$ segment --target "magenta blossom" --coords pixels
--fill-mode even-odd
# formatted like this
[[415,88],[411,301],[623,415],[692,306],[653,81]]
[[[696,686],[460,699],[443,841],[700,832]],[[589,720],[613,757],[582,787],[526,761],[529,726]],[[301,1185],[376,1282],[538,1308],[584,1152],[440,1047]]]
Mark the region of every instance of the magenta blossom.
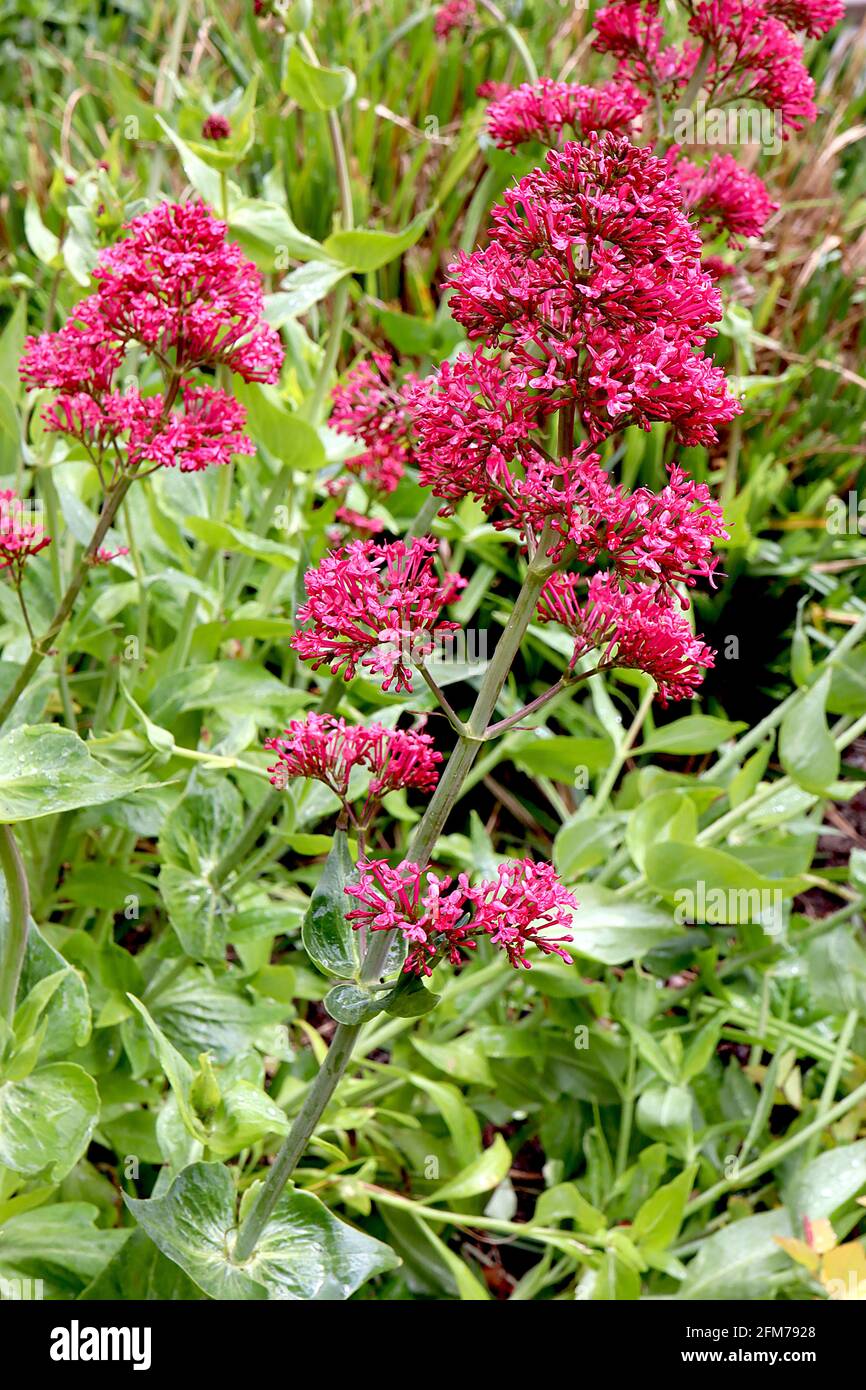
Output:
[[682,189],[685,207],[702,223],[707,224],[712,234],[728,233],[729,245],[738,245],[741,238],[760,236],[771,214],[778,210],[779,205],[771,200],[765,184],[757,175],[745,169],[729,154],[715,155],[707,165],[699,166],[683,158],[678,158],[678,150],[672,150],[669,156],[671,171]]
[[589,651],[597,651],[599,666],[640,669],[654,678],[661,703],[693,697],[706,669],[714,665],[714,651],[693,634],[680,603],[662,586],[621,582],[612,574],[596,574],[590,579],[582,602],[577,591],[580,581],[576,575],[555,575],[545,586],[539,606],[541,620],[558,622],[576,638],[571,665]]
[[353,797],[350,788],[351,774],[356,767],[365,769],[371,774],[366,799],[361,815],[353,818],[363,825],[367,824],[382,797],[393,791],[412,788],[426,792],[434,790],[438,777],[437,765],[443,758],[434,748],[431,736],[417,730],[389,729],[378,723],[355,727],[334,716],[311,713],[302,720],[292,721],[282,736],[266,740],[265,747],[276,751],[277,761],[268,769],[273,785],[284,785],[292,777],[310,778],[320,781],[335,793],[347,809]]
[[542,78],[534,83],[526,83],[497,95],[487,110],[487,123],[491,139],[500,148],[514,150],[528,141],[539,141],[554,147],[569,131],[572,139],[605,129],[629,135],[636,119],[647,106],[649,99],[632,84],[623,81],[591,87]]
[[161,204],[127,224],[128,235],[100,255],[94,274],[100,285],[97,298],[104,321],[123,343],[136,342],[166,358],[171,355],[177,371],[224,364],[248,381],[276,382],[284,354],[276,331],[264,321],[261,277],[255,265],[244,257],[239,245],[226,241],[226,226],[204,204]]
[[360,880],[344,890],[361,905],[347,913],[347,919],[357,928],[400,931],[409,948],[404,971],[428,976],[439,959],[447,959],[454,965],[460,964],[461,952],[475,950],[478,937],[485,935],[506,954],[512,966],[531,966],[524,952],[530,943],[545,954],[555,953],[570,960],[561,943],[572,938],[568,935],[552,938],[539,934],[551,927],[562,929],[571,925],[571,912],[578,907],[575,898],[562,886],[551,865],[540,865],[528,858],[501,864],[497,878],[472,887],[466,874],[460,874],[454,887],[453,882],[406,860],[394,869],[384,860],[360,860],[357,867]]
[[201,133],[203,139],[219,141],[227,139],[231,136],[231,126],[229,120],[222,114],[214,113],[207,116],[203,123]]
[[469,33],[476,23],[475,0],[447,0],[436,11],[434,23],[434,29],[436,36],[440,39],[447,39],[453,30],[465,35]]
[[406,464],[411,461],[411,420],[407,405],[407,394],[417,383],[418,378],[409,373],[399,387],[393,382],[393,362],[386,354],[375,353],[371,360],[356,364],[332,393],[333,408],[329,424],[339,432],[362,440],[367,447],[364,452],[345,461],[349,471],[361,477],[376,491],[389,494],[396,488],[405,471]]
[[306,571],[307,602],[298,607],[297,620],[310,626],[295,633],[291,645],[316,669],[327,662],[333,675],[342,671],[346,680],[353,678],[358,667],[380,680],[383,689],[412,690],[411,664],[431,654],[436,636],[455,630],[460,625],[438,618],[447,594],[453,591],[450,580],[445,587],[432,568],[436,543],[428,538],[392,542],[355,541],[327,555],[317,568]]
[[44,533],[40,505],[20,498],[14,490],[2,490],[0,494],[0,569],[9,569],[16,583],[20,585],[27,560],[51,544],[51,538]]

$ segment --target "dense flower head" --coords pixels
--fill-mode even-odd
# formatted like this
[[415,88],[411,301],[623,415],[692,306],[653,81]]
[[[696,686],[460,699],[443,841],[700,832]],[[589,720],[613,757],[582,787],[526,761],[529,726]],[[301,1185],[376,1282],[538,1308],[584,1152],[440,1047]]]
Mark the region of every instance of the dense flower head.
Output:
[[817,111],[814,102],[814,82],[804,64],[801,46],[781,19],[774,18],[760,0],[706,0],[695,8],[689,21],[689,30],[708,45],[712,54],[705,81],[709,99],[716,104],[742,99],[747,93],[748,99],[777,113],[786,130],[799,130],[816,119]]
[[343,800],[347,797],[352,770],[357,766],[365,767],[372,775],[369,791],[378,797],[399,789],[412,788],[432,792],[438,777],[436,766],[443,758],[433,747],[432,736],[415,730],[390,729],[378,723],[361,726],[349,725],[343,718],[311,712],[302,720],[292,721],[282,736],[266,740],[265,747],[276,752],[278,761],[268,770],[275,785],[283,785],[289,777],[311,778],[323,782]]
[[166,411],[162,396],[142,397],[135,389],[124,393],[110,393],[97,400],[85,393],[58,397],[42,414],[48,432],[62,432],[79,440],[93,456],[98,456],[111,440],[123,445],[130,467],[177,467],[183,472],[199,471],[209,466],[227,464],[235,454],[254,454],[254,446],[244,432],[247,411],[234,397],[222,390],[185,382],[181,409]]
[[476,19],[475,0],[447,0],[436,11],[434,22],[434,28],[436,36],[441,39],[447,39],[453,30],[465,35],[475,26]]
[[297,620],[310,626],[295,633],[291,645],[316,669],[327,662],[333,675],[342,671],[346,680],[353,678],[359,665],[365,673],[381,681],[382,689],[413,690],[411,666],[431,654],[437,636],[454,630],[460,625],[438,618],[447,594],[454,590],[450,578],[445,585],[437,577],[432,560],[437,544],[430,538],[414,538],[408,546],[404,541],[381,543],[357,540],[328,554],[317,567],[306,572],[307,601],[298,608]]
[[177,370],[224,364],[248,381],[276,382],[284,355],[277,332],[264,321],[261,277],[254,263],[245,258],[239,246],[226,240],[227,227],[204,204],[161,204],[127,224],[128,235],[101,253],[94,274],[100,285],[97,296],[100,312],[109,329],[124,343],[134,342],[173,360]]
[[644,671],[655,679],[661,704],[693,697],[706,669],[714,665],[714,653],[692,630],[681,605],[664,585],[621,582],[615,574],[595,574],[581,596],[581,580],[575,575],[554,575],[545,586],[539,605],[539,616],[546,621],[557,621],[573,635],[575,642],[572,665],[590,650],[598,653],[598,666],[628,668]]
[[419,380],[409,373],[398,387],[393,380],[393,362],[386,354],[374,353],[372,359],[358,363],[332,391],[333,408],[330,419],[331,426],[340,433],[358,438],[367,446],[364,452],[345,461],[349,471],[361,477],[377,491],[388,494],[396,488],[411,458],[412,425],[406,399]]
[[[124,449],[128,468],[175,466],[186,472],[229,462],[233,455],[255,452],[244,432],[246,410],[226,391],[199,383],[188,374],[193,368],[225,365],[250,381],[275,381],[284,354],[277,334],[263,319],[262,279],[253,263],[245,260],[238,246],[226,241],[226,228],[205,205],[165,203],[129,223],[129,235],[100,254],[94,273],[99,289],[76,305],[62,329],[28,339],[18,368],[27,388],[50,388],[61,393],[42,413],[48,431],[77,438],[98,465],[106,451]],[[170,383],[164,396],[143,396],[136,388],[122,392],[111,388],[128,344],[135,343],[157,355]]]
[[102,315],[99,295],[92,295],[78,302],[63,327],[56,332],[28,337],[19,366],[20,376],[29,389],[38,387],[55,389],[67,394],[87,393],[96,394],[109,390],[112,378],[122,359],[123,352],[121,340]]
[[546,937],[540,934],[550,928],[566,929],[578,904],[557,878],[552,866],[526,859],[509,861],[499,866],[497,877],[472,887],[466,874],[444,878],[407,860],[393,868],[384,860],[359,860],[358,882],[348,885],[344,891],[361,905],[347,913],[347,919],[357,928],[400,931],[409,948],[403,970],[427,976],[440,958],[459,965],[461,952],[476,949],[478,937],[487,936],[495,946],[505,951],[512,966],[531,966],[525,951],[530,944],[545,954],[555,953],[570,960],[561,943],[571,936]]
[[771,200],[765,184],[757,175],[747,170],[730,154],[715,154],[707,165],[699,166],[684,158],[678,158],[678,151],[672,151],[669,157],[671,170],[683,192],[684,206],[701,222],[708,225],[715,236],[726,231],[731,245],[737,245],[740,238],[760,236],[771,214],[780,206]]
[[412,396],[416,430],[422,438],[416,452],[423,479],[447,469],[432,453],[450,433],[450,450],[474,436],[473,462],[483,447],[479,440],[503,430],[503,444],[490,444],[506,458],[532,424],[566,407],[576,407],[593,443],[632,423],[647,429],[653,421],[669,421],[678,440],[687,444],[715,442],[718,428],[742,409],[728,392],[723,373],[699,351],[722,312],[716,281],[701,266],[701,238],[682,211],[682,191],[664,162],[620,137],[605,135],[548,153],[545,166],[523,177],[493,210],[489,245],[462,257],[451,268],[451,311],[470,336],[502,351],[499,356],[460,358],[438,374],[439,391],[429,394],[427,407]]
[[497,96],[487,110],[487,124],[491,139],[500,148],[513,150],[528,141],[539,141],[552,146],[558,144],[568,130],[573,136],[585,136],[592,132],[606,130],[628,134],[636,119],[646,107],[648,99],[637,87],[626,81],[591,87],[542,78],[533,83],[524,83]]
[[20,498],[14,490],[2,490],[0,494],[0,569],[10,569],[19,584],[26,561],[51,544],[51,538],[45,534],[40,504]]
[[685,85],[694,70],[698,57],[699,45],[690,40],[680,47],[664,44],[664,25],[655,3],[642,4],[637,0],[626,0],[626,3],[613,3],[596,11],[593,22],[596,32],[592,47],[598,52],[609,54],[619,60],[615,78],[616,82],[629,82],[671,98]]
[[[379,534],[384,530],[384,522],[380,519],[344,506],[340,506],[335,513],[335,520],[344,526],[359,533],[370,535]],[[335,528],[339,532],[339,528]]]
[[202,126],[201,134],[204,139],[217,141],[230,138],[231,132],[231,126],[228,118],[221,114],[211,113],[205,119]]
[[768,14],[780,20],[794,32],[803,32],[811,37],[818,37],[832,28],[841,21],[845,13],[844,0],[764,0]]

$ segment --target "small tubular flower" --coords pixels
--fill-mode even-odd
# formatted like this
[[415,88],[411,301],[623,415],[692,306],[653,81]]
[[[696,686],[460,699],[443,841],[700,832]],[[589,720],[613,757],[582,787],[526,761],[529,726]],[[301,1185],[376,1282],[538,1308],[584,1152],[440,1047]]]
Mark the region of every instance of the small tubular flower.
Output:
[[539,615],[543,621],[557,621],[576,638],[571,664],[593,649],[599,653],[599,666],[639,669],[655,678],[660,704],[693,697],[707,669],[714,665],[714,651],[693,634],[681,604],[661,585],[621,582],[612,574],[595,574],[589,581],[583,602],[577,593],[579,578],[574,575],[556,575],[545,585],[539,605]]
[[462,951],[476,950],[477,938],[484,936],[505,952],[512,966],[530,967],[525,948],[531,944],[544,953],[554,953],[569,959],[561,944],[571,936],[547,937],[539,934],[551,927],[566,928],[578,903],[559,881],[551,865],[539,865],[528,859],[509,861],[499,867],[497,878],[472,887],[467,876],[461,873],[455,883],[406,860],[394,869],[383,860],[359,860],[358,882],[346,886],[345,892],[360,904],[345,915],[355,928],[400,931],[409,948],[403,970],[420,975],[430,975],[438,959],[448,959],[454,966],[460,963]]
[[490,136],[498,148],[515,150],[523,143],[536,140],[552,146],[559,144],[569,130],[573,138],[604,130],[628,134],[637,118],[648,104],[648,98],[629,82],[608,83],[595,88],[543,78],[535,83],[526,83],[497,96],[488,108],[487,123]]
[[96,298],[104,324],[122,343],[135,342],[166,357],[173,353],[176,370],[225,365],[248,381],[275,382],[284,356],[278,333],[264,321],[261,277],[254,263],[245,258],[239,246],[226,240],[227,227],[204,204],[161,204],[129,222],[126,236],[101,254],[93,274],[100,284]]
[[333,407],[329,423],[337,432],[359,438],[367,446],[364,452],[345,461],[349,471],[361,477],[376,490],[388,494],[396,488],[411,457],[412,422],[408,408],[408,396],[419,380],[410,373],[398,387],[393,381],[393,363],[386,354],[377,354],[353,367],[342,382],[332,392]]
[[407,546],[402,540],[391,543],[356,541],[327,555],[318,567],[307,571],[305,578],[307,601],[298,608],[297,620],[310,626],[295,633],[291,645],[316,669],[327,662],[333,675],[342,672],[348,681],[360,666],[365,673],[380,680],[383,689],[412,690],[411,663],[430,655],[437,635],[458,629],[459,624],[438,618],[446,596],[452,591],[452,582],[441,583],[433,569],[434,540],[416,538]]
[[448,0],[436,10],[434,22],[434,30],[437,37],[441,40],[447,39],[452,32],[456,31],[464,35],[470,32],[476,23],[475,0]]
[[378,801],[390,791],[413,788],[428,792],[434,790],[438,777],[437,765],[443,758],[434,748],[431,736],[416,730],[389,729],[378,723],[362,726],[350,726],[341,718],[311,712],[302,720],[293,721],[281,736],[266,740],[265,747],[276,752],[276,762],[268,769],[273,785],[284,786],[290,777],[313,778],[328,786],[345,805],[350,799],[350,778],[355,767],[366,768],[371,774],[365,807],[360,819],[366,822],[372,809],[371,802]]
[[0,494],[0,569],[9,569],[16,583],[20,584],[26,561],[51,544],[51,538],[45,534],[40,506],[28,500],[21,499],[14,490],[2,490]]

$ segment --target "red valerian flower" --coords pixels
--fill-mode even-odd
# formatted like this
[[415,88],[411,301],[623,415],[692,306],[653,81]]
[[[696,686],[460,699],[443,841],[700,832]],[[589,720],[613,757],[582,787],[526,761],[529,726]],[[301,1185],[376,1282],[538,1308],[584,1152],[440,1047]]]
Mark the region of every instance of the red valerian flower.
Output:
[[712,53],[705,84],[710,100],[718,105],[742,99],[743,92],[752,101],[778,113],[784,127],[796,131],[817,118],[814,100],[814,82],[804,64],[801,47],[782,21],[771,16],[763,4],[754,0],[706,0],[695,8],[689,21],[689,30],[708,45]]
[[438,619],[446,594],[452,591],[437,578],[432,562],[437,543],[429,538],[413,539],[408,546],[402,541],[387,543],[356,541],[327,555],[318,567],[307,571],[305,578],[307,601],[298,608],[297,621],[310,625],[293,636],[291,645],[316,669],[327,662],[333,675],[342,671],[346,680],[353,678],[359,665],[366,674],[381,679],[382,688],[412,691],[411,664],[431,654],[437,636],[457,629],[459,624]]
[[84,392],[93,395],[110,390],[112,378],[122,359],[123,351],[120,337],[107,322],[102,312],[99,295],[92,295],[76,303],[65,325],[57,332],[28,337],[19,366],[20,377],[29,389],[36,387],[52,388],[71,395]]
[[359,438],[367,446],[364,452],[345,461],[349,471],[361,477],[378,492],[389,493],[396,488],[411,457],[412,424],[407,405],[408,395],[417,384],[419,378],[409,373],[398,387],[393,380],[393,362],[386,354],[375,353],[371,360],[356,364],[332,393],[333,408],[329,423],[337,432]]
[[614,81],[636,84],[670,99],[685,85],[694,70],[698,57],[699,45],[688,41],[679,48],[673,45],[664,45],[664,26],[656,4],[651,0],[644,6],[639,0],[626,0],[626,3],[614,3],[597,11],[593,21],[596,32],[592,47],[599,53],[608,53],[619,60]]
[[496,97],[486,112],[489,135],[498,148],[516,150],[522,143],[539,141],[551,146],[558,144],[565,132],[570,131],[572,136],[585,136],[594,131],[608,130],[628,134],[636,119],[647,106],[649,99],[628,81],[604,84],[596,88],[542,78],[534,83],[525,83]]
[[622,582],[613,574],[596,574],[590,579],[582,602],[577,590],[581,579],[573,575],[554,575],[545,586],[539,605],[539,616],[545,621],[557,621],[576,638],[571,665],[588,652],[597,650],[599,667],[630,668],[646,672],[657,682],[659,702],[692,698],[705,673],[714,663],[714,651],[693,634],[681,605],[663,585]]
[[447,39],[452,31],[457,31],[465,35],[476,25],[475,0],[447,0],[437,9],[434,22],[434,28],[436,36],[441,39]]
[[367,797],[379,800],[390,791],[413,788],[428,792],[434,789],[438,778],[437,765],[443,758],[434,748],[431,736],[416,730],[389,729],[378,723],[362,726],[349,725],[341,718],[311,712],[302,720],[293,720],[282,736],[266,740],[265,747],[276,751],[277,761],[268,769],[273,784],[284,786],[290,777],[313,778],[329,787],[345,804],[349,798],[351,772],[356,767],[366,768],[371,774]]
[[248,381],[275,383],[284,355],[277,332],[263,320],[262,279],[254,263],[245,258],[239,246],[226,240],[227,227],[204,204],[161,204],[127,224],[128,235],[101,253],[93,274],[101,286],[96,297],[104,324],[124,343],[136,342],[167,359],[172,353],[176,370],[225,365]]
[[16,584],[20,584],[27,560],[51,544],[51,538],[45,534],[40,505],[20,498],[12,489],[0,491],[0,569],[9,569],[12,573]]
[[[438,376],[439,390],[424,404],[415,392],[411,404],[421,442],[415,448],[423,480],[443,477],[452,465],[435,455],[444,441],[450,461],[466,444],[470,452],[458,475],[468,479],[481,456],[525,452],[531,428],[551,414],[576,407],[593,443],[632,423],[647,429],[653,421],[669,421],[678,440],[687,444],[715,442],[717,427],[742,411],[727,389],[723,372],[698,352],[721,314],[719,290],[701,265],[702,240],[682,212],[682,192],[662,161],[618,136],[607,135],[548,154],[545,167],[526,175],[493,211],[489,245],[459,259],[451,269],[451,311],[471,337],[506,351],[498,356],[460,357]],[[452,497],[458,484],[446,484]]]
[[707,165],[699,166],[684,158],[678,158],[678,150],[668,154],[671,171],[683,191],[684,206],[702,222],[708,225],[714,236],[727,231],[730,245],[737,246],[741,238],[760,236],[771,214],[779,209],[779,205],[771,200],[766,186],[758,176],[742,167],[730,154],[716,154]]
[[545,954],[555,953],[570,960],[561,943],[572,938],[568,935],[551,938],[540,934],[551,927],[567,928],[578,903],[559,881],[552,867],[526,859],[509,861],[499,866],[497,877],[472,887],[466,874],[460,874],[454,887],[452,877],[443,878],[406,860],[395,868],[383,860],[360,860],[357,866],[359,881],[343,890],[362,905],[345,914],[355,928],[400,931],[409,947],[404,971],[427,976],[440,958],[459,965],[462,951],[475,950],[478,938],[486,935],[494,945],[505,951],[512,966],[530,967],[525,948],[531,944]]
[[100,547],[94,554],[89,557],[89,563],[92,567],[96,567],[110,564],[117,559],[127,556],[130,552],[128,547],[122,546],[113,551],[106,547]]
[[63,432],[77,439],[96,457],[113,441],[124,446],[130,467],[177,467],[183,472],[199,471],[211,465],[226,465],[234,455],[254,454],[254,446],[244,432],[247,411],[233,396],[222,390],[185,382],[182,396],[183,408],[166,413],[162,396],[143,397],[136,391],[108,394],[97,401],[85,393],[58,397],[42,414],[48,432]]
[[803,32],[810,37],[818,37],[832,28],[843,19],[845,12],[844,0],[765,0],[766,8],[770,15],[780,20],[794,32]]
[[371,534],[380,534],[384,529],[384,524],[382,520],[356,511],[342,505],[335,511],[335,519],[345,526],[362,533]]

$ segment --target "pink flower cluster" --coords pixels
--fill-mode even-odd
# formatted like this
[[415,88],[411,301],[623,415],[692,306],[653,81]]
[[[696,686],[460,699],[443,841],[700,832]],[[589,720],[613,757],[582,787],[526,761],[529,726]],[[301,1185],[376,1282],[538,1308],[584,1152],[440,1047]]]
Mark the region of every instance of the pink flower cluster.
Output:
[[770,199],[766,186],[759,177],[744,168],[729,154],[716,154],[707,165],[699,166],[679,156],[679,149],[673,148],[668,157],[669,166],[682,191],[685,208],[710,229],[712,235],[728,234],[729,244],[738,245],[741,238],[761,236],[769,216],[780,206]]
[[364,442],[367,450],[345,462],[349,471],[363,478],[375,491],[386,494],[394,491],[404,474],[407,463],[411,461],[411,421],[407,406],[407,394],[418,382],[418,378],[409,373],[399,388],[393,381],[393,362],[386,354],[375,353],[370,361],[364,361],[355,366],[332,392],[333,407],[329,423],[340,433],[356,437]]
[[528,141],[539,141],[551,146],[558,144],[563,132],[570,131],[575,138],[604,130],[626,134],[631,133],[635,120],[647,106],[649,100],[635,85],[628,82],[610,82],[596,88],[542,78],[534,83],[524,83],[497,96],[487,109],[487,123],[490,137],[499,148],[514,150]]
[[447,0],[436,11],[434,22],[434,30],[437,37],[442,40],[447,39],[453,30],[465,35],[470,32],[476,22],[475,0]]
[[538,607],[541,620],[559,622],[576,639],[571,664],[590,651],[598,652],[598,665],[642,670],[656,680],[660,703],[693,697],[707,669],[714,664],[714,652],[692,633],[688,619],[676,597],[661,584],[622,583],[615,574],[596,574],[589,580],[583,602],[577,591],[581,582],[577,575],[556,575],[546,584]]
[[20,585],[27,560],[51,544],[51,538],[45,535],[40,509],[31,502],[21,499],[14,490],[2,490],[0,494],[0,569],[9,569],[16,584]]
[[613,81],[634,84],[665,102],[674,101],[694,75],[705,50],[700,81],[709,101],[719,108],[735,101],[749,101],[778,113],[787,132],[815,120],[814,84],[804,64],[802,47],[793,34],[821,35],[839,21],[844,13],[843,0],[706,0],[698,5],[687,3],[689,38],[680,47],[665,44],[665,29],[656,0],[626,0],[610,4],[596,13],[594,48],[619,60]]
[[[19,371],[28,388],[51,388],[61,393],[43,414],[49,431],[65,433],[79,440],[98,463],[107,448],[124,446],[129,468],[175,466],[189,472],[228,462],[233,454],[255,452],[244,432],[245,411],[227,391],[197,384],[187,373],[224,365],[247,381],[275,382],[284,355],[277,333],[263,319],[262,285],[257,269],[226,236],[226,228],[205,205],[165,203],[130,222],[127,237],[101,253],[94,274],[99,289],[79,303],[62,329],[27,340]],[[166,398],[112,390],[112,382],[129,344],[138,344],[155,356],[172,385]],[[182,401],[182,409],[171,409],[176,397]]]
[[443,758],[434,748],[431,736],[415,730],[389,729],[378,723],[361,726],[348,725],[341,717],[311,713],[302,720],[292,721],[282,736],[266,740],[265,747],[276,752],[277,761],[268,769],[273,785],[284,786],[289,778],[311,778],[321,782],[332,790],[347,808],[350,800],[350,777],[356,767],[366,769],[371,775],[364,807],[358,820],[361,825],[368,822],[377,802],[389,792],[412,788],[430,793],[435,787],[438,777],[437,765]]
[[370,794],[378,798],[401,788],[416,787],[418,791],[433,791],[436,784],[436,763],[442,763],[442,754],[435,751],[430,735],[403,728],[385,728],[384,724],[349,724],[332,714],[309,713],[304,720],[295,719],[279,738],[268,738],[264,746],[277,752],[277,761],[269,769],[273,785],[285,784],[289,777],[311,777],[327,786],[343,801],[348,800],[349,780],[354,767],[365,767],[371,773]]
[[505,951],[511,966],[531,967],[525,951],[530,944],[545,954],[556,954],[567,960],[571,959],[561,943],[571,939],[569,934],[552,937],[541,934],[551,928],[568,929],[577,901],[561,884],[552,866],[527,859],[507,861],[499,866],[496,878],[472,887],[466,874],[460,874],[454,887],[451,880],[405,860],[394,869],[384,860],[360,860],[358,866],[359,881],[344,890],[361,905],[347,913],[347,919],[357,928],[400,931],[410,949],[403,970],[420,975],[429,975],[440,958],[459,965],[461,952],[476,949],[478,939],[486,935],[495,946]]
[[427,537],[409,542],[380,543],[358,540],[327,554],[318,567],[308,570],[305,576],[307,601],[298,608],[297,620],[310,626],[296,632],[291,645],[316,669],[327,662],[333,675],[342,671],[346,680],[353,678],[358,668],[382,681],[382,688],[412,691],[411,666],[431,653],[436,635],[453,631],[460,625],[439,619],[440,611],[455,590],[452,577],[440,582],[432,565],[437,543]]
[[526,175],[495,209],[489,245],[461,258],[451,270],[452,312],[471,337],[485,341],[471,356],[463,354],[410,394],[410,404],[418,440],[415,449],[422,482],[449,502],[471,493],[489,506],[500,505],[524,528],[575,510],[569,494],[584,487],[595,461],[572,476],[571,464],[551,462],[542,444],[549,416],[564,410],[577,412],[593,442],[634,423],[646,429],[655,421],[669,422],[678,441],[687,444],[715,443],[718,428],[742,409],[727,390],[724,375],[700,350],[721,312],[718,289],[701,264],[701,241],[681,210],[682,193],[662,161],[620,137],[607,135],[548,154],[545,167]]
[[203,139],[218,141],[228,139],[231,135],[231,124],[223,114],[213,113],[206,117],[203,123],[201,133]]

